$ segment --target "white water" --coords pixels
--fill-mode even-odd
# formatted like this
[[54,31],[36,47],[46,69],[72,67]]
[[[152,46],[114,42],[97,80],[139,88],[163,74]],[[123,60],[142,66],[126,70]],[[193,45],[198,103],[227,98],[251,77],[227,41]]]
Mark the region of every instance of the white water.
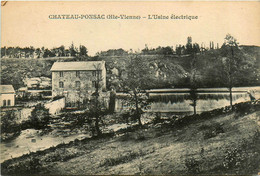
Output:
[[[158,97],[163,96],[162,101],[155,101],[150,103],[147,108],[147,112],[172,112],[181,113],[193,112],[193,108],[191,105],[192,101],[188,99],[182,98],[184,99],[178,101],[170,100],[178,97],[185,97],[189,96],[188,89],[161,89],[159,90],[151,90],[154,92],[149,94],[150,97]],[[227,88],[206,88],[201,90],[207,91],[204,93],[198,93],[198,96],[205,97],[202,99],[198,97],[196,109],[198,113],[224,107],[230,105],[229,93]],[[242,87],[238,88],[232,88],[233,93],[232,94],[233,104],[250,101],[249,93],[248,95],[247,91],[249,91],[256,99],[260,99],[260,87]],[[116,104],[115,111],[118,112],[124,111],[129,108],[125,104],[125,99],[116,99]],[[164,93],[164,91],[169,91],[173,91],[168,93]],[[221,92],[215,92],[219,90]],[[178,92],[173,92],[177,90]]]

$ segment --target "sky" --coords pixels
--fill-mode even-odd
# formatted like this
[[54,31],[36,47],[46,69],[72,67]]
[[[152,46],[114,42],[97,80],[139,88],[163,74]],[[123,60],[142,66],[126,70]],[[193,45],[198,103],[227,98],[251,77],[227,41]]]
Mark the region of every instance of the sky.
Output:
[[[236,38],[241,45],[255,45],[260,46],[260,22],[259,18],[260,10],[260,2],[158,2],[72,2],[68,1],[64,2],[19,2],[9,1],[6,5],[1,7],[1,46],[16,46],[23,47],[28,46],[53,48],[63,45],[68,48],[73,41],[75,46],[84,45],[87,47],[90,55],[95,55],[96,52],[121,48],[128,50],[132,49],[136,51],[139,49],[143,49],[146,45],[150,48],[161,46],[172,46],[175,48],[176,44],[186,44],[188,35],[192,37],[193,42],[203,43],[208,47],[211,40],[222,45],[225,35],[229,33]],[[50,19],[49,15],[63,15],[61,14],[76,15],[98,14],[111,15],[118,15],[122,14],[134,16],[141,16],[141,20],[102,19],[104,20],[74,19]],[[171,17],[171,15],[183,15],[198,16],[198,20],[175,20],[169,19],[165,20],[161,19],[148,19],[148,15],[162,15]]]

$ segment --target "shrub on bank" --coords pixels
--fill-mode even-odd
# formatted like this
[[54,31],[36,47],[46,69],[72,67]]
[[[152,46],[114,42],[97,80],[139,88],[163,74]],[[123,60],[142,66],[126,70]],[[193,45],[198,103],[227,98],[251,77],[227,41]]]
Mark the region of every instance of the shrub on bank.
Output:
[[31,116],[29,118],[29,123],[33,128],[37,129],[41,129],[46,127],[49,122],[50,118],[51,118],[49,113],[48,109],[47,109],[41,104],[40,104],[36,105],[36,106],[31,113]]
[[15,133],[21,131],[20,125],[17,123],[17,119],[14,111],[9,111],[1,113],[1,133]]
[[171,126],[173,126],[177,128],[180,128],[189,124],[192,122],[209,119],[213,118],[217,116],[226,114],[234,112],[242,113],[243,111],[244,115],[246,113],[250,113],[255,111],[260,110],[260,102],[253,103],[253,104],[250,102],[246,102],[242,103],[236,104],[233,106],[234,111],[233,112],[230,106],[222,107],[224,108],[215,109],[211,111],[202,112],[201,114],[191,115],[182,117],[178,117],[171,120]]

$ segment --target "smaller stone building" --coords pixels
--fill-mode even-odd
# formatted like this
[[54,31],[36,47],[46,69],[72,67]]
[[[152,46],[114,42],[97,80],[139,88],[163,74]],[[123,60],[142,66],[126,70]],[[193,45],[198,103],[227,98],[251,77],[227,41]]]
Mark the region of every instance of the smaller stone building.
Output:
[[14,106],[15,104],[15,91],[12,85],[0,85],[0,107]]
[[86,61],[84,62],[55,62],[51,68],[52,76],[52,97],[60,96],[64,96],[66,99],[66,106],[72,106],[70,107],[77,106],[85,102],[90,99],[90,96],[95,92],[97,88],[101,91],[106,89],[106,74],[105,61]]

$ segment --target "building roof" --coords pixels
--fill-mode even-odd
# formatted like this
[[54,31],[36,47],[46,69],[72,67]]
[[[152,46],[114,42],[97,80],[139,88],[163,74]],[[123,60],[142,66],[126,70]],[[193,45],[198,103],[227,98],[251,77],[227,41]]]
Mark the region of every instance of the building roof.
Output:
[[66,71],[83,70],[103,70],[101,69],[105,68],[105,61],[87,61],[83,62],[55,62],[52,66],[51,71]]
[[14,89],[12,85],[0,85],[0,93],[3,94],[11,93],[15,93]]

